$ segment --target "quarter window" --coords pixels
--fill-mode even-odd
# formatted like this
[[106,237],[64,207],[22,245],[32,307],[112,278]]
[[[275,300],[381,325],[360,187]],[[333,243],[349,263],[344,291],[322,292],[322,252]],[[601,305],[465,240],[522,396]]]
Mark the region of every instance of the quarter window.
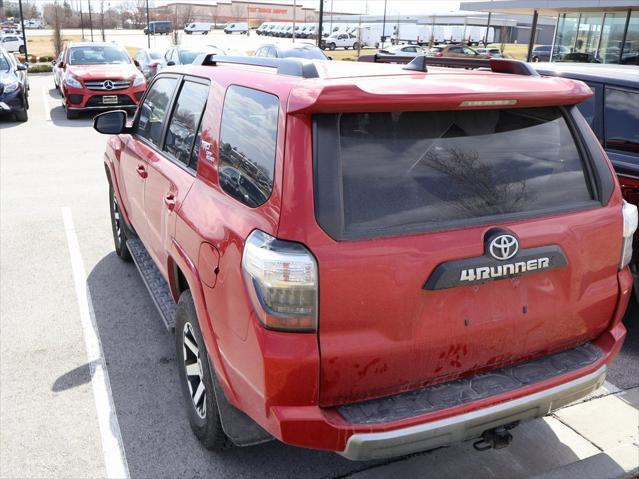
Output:
[[251,89],[237,86],[232,86],[227,89],[222,118],[220,140],[220,163],[219,176],[222,189],[237,200],[251,207],[256,207],[264,203],[272,192],[274,173],[279,102],[276,96]]
[[639,103],[639,93],[609,88],[606,88],[605,95],[605,126],[606,148],[614,149],[636,154],[639,150]]
[[140,107],[140,112],[135,132],[138,136],[146,139],[156,146],[160,146],[164,120],[166,116],[168,107],[174,92],[177,82],[176,78],[165,77],[157,80],[148,92],[144,101]]
[[209,88],[208,85],[186,80],[183,85],[178,96],[169,124],[163,149],[184,165],[189,165],[191,154],[201,117],[207,100]]

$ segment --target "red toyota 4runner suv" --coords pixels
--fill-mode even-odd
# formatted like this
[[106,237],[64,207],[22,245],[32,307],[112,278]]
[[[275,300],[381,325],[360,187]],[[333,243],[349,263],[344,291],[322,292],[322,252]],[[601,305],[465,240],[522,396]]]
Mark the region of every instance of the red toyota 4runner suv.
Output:
[[121,47],[115,44],[106,42],[102,43],[70,43],[63,52],[61,61],[56,66],[62,70],[61,91],[63,95],[63,102],[68,119],[76,118],[81,111],[102,110],[118,108],[135,109],[146,88],[146,80],[126,51]]
[[164,70],[152,81],[130,126],[123,111],[96,116],[96,131],[109,134],[105,158],[116,252],[125,261],[133,257],[168,327],[175,327],[177,359],[191,425],[198,438],[209,448],[254,444],[274,438],[297,446],[335,451],[353,460],[396,456],[474,438],[478,449],[505,446],[512,438],[508,430],[521,421],[539,417],[599,388],[626,335],[621,320],[631,293],[632,278],[628,268],[638,209],[624,202],[610,162],[575,105],[592,94],[583,83],[561,78],[542,78],[524,64],[508,60],[490,60],[492,71],[426,68],[422,56],[406,67],[357,63],[201,55],[196,65]]

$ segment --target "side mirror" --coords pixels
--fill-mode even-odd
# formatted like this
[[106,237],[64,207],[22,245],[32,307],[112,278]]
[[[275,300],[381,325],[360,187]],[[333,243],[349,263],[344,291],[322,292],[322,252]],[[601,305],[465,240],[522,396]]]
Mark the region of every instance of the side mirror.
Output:
[[171,67],[175,65],[175,62],[173,60],[169,60],[166,64],[167,67]]
[[123,133],[128,131],[128,128],[126,127],[127,115],[124,110],[116,110],[114,111],[104,112],[94,117],[93,125],[94,129],[100,133],[112,135]]
[[58,63],[57,66],[59,68],[63,69],[65,67],[64,62],[63,63],[62,61]]
[[25,71],[27,70],[27,66],[25,64],[19,63],[16,68],[17,71]]

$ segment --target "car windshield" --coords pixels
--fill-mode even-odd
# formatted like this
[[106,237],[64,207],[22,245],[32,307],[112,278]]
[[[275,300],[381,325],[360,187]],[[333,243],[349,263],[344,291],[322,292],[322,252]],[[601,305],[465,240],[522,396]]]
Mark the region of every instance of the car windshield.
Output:
[[68,64],[73,65],[107,64],[122,64],[131,63],[127,53],[123,50],[114,46],[84,46],[82,47],[75,47],[70,49]]
[[283,50],[280,55],[284,58],[296,57],[297,58],[313,59],[326,60],[327,58],[325,54],[319,49],[315,48],[297,48],[293,49]]

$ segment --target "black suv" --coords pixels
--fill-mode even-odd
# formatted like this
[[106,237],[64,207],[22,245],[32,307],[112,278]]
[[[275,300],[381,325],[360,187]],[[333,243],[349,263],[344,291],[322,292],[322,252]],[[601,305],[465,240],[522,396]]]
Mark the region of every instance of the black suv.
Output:
[[[609,64],[582,64],[550,63],[534,67],[542,75],[565,77],[583,81],[590,87],[594,94],[591,98],[578,105],[579,109],[605,150],[617,173],[624,197],[629,202],[639,206],[639,67]],[[635,291],[639,300],[639,255],[635,249],[632,267],[635,275]],[[635,247],[639,246],[639,233],[635,237]]]
[[17,62],[14,56],[10,54],[4,49],[0,47],[0,113],[9,114],[13,114],[17,121],[24,122],[28,120],[28,115],[27,111],[29,107],[28,100],[28,84],[27,69],[26,65]]

